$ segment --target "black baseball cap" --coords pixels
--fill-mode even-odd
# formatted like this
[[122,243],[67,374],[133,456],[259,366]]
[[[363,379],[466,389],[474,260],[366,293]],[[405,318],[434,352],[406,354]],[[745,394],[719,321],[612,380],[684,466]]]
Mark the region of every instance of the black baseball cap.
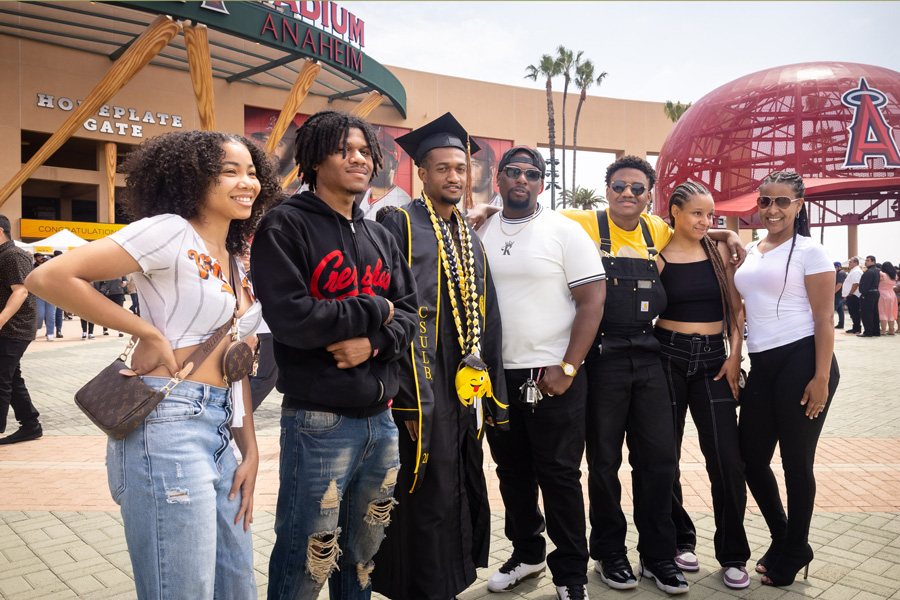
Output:
[[530,156],[530,159],[520,156],[516,157],[515,162],[529,163],[539,169],[543,178],[546,173],[546,164],[542,155],[536,150],[527,146],[514,146],[505,152],[501,158],[499,163],[498,170],[502,170],[507,165],[513,161],[513,157],[517,154],[526,153]]

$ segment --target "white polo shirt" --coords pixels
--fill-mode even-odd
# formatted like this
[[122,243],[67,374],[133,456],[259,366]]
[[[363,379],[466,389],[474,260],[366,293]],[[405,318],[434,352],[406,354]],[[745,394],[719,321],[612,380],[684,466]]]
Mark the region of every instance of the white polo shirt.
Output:
[[601,260],[591,239],[577,223],[538,205],[535,215],[519,219],[508,220],[500,213],[492,216],[478,232],[483,244],[497,294],[501,316],[503,340],[502,354],[505,369],[535,368],[558,365],[563,359],[568,346],[575,313],[575,303],[570,290],[578,286],[604,279],[605,273]]

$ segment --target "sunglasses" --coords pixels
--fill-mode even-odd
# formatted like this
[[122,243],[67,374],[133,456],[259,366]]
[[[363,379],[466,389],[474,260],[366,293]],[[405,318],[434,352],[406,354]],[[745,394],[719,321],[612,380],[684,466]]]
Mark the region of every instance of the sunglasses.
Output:
[[[506,175],[508,177],[515,180],[519,178],[523,171],[521,168],[513,166],[507,166],[502,169]],[[540,171],[536,169],[525,169],[524,171],[526,179],[529,181],[534,182],[538,181],[542,179],[542,175]]]
[[638,182],[632,183],[627,183],[621,180],[616,180],[611,183],[610,187],[614,193],[620,194],[624,192],[626,188],[630,188],[633,195],[638,196],[642,195],[646,190],[646,186],[642,183]]
[[773,202],[778,208],[787,209],[792,203],[797,202],[800,198],[793,199],[785,196],[772,197],[766,196],[761,196],[757,198],[757,204],[760,209],[765,209],[771,206]]

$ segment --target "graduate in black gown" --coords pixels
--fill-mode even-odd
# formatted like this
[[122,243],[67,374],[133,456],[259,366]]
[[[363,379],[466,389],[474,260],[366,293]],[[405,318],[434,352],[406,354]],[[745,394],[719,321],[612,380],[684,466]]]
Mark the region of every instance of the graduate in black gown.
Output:
[[393,415],[400,431],[400,470],[395,495],[398,502],[378,555],[374,558],[373,589],[394,600],[449,600],[476,581],[476,567],[487,566],[490,532],[490,512],[484,475],[482,441],[486,427],[507,428],[507,402],[501,355],[501,331],[498,305],[481,243],[460,213],[457,204],[472,192],[468,180],[471,153],[479,149],[449,112],[432,123],[395,140],[413,159],[423,184],[423,196],[399,209],[385,209],[378,220],[395,236],[416,277],[419,301],[419,327],[408,355],[401,362],[400,390],[393,402]]

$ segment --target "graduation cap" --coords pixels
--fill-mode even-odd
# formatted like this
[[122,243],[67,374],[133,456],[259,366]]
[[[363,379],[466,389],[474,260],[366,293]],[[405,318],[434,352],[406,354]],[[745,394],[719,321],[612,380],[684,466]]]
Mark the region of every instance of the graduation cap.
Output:
[[[447,147],[458,148],[467,153],[473,154],[480,150],[480,146],[468,136],[467,132],[457,120],[448,112],[431,122],[411,132],[399,137],[395,141],[413,160],[416,166],[420,166],[421,161],[431,149]],[[467,143],[470,148],[467,152]]]

